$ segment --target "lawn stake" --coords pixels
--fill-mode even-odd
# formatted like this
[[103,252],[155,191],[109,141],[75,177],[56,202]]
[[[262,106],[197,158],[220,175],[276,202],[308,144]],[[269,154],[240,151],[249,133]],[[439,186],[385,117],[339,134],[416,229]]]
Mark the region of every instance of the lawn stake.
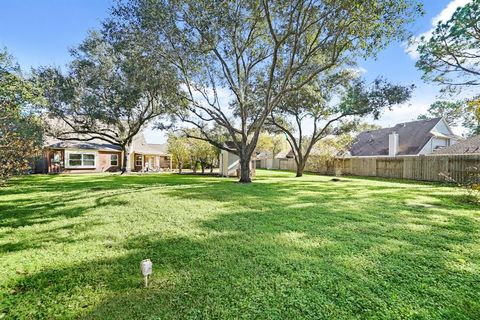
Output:
[[145,285],[145,287],[148,287],[148,278],[152,273],[152,263],[150,259],[146,259],[142,261],[141,261],[140,265],[141,271],[144,277]]

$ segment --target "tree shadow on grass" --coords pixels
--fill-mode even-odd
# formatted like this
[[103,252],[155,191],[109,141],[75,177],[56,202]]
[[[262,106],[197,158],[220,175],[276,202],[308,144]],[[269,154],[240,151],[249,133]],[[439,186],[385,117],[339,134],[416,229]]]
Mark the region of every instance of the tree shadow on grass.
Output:
[[[277,319],[310,318],[402,318],[408,315],[419,318],[448,318],[454,316],[474,319],[480,310],[480,306],[474,297],[479,287],[475,274],[452,269],[456,262],[447,250],[448,245],[464,244],[465,239],[445,238],[443,246],[436,246],[437,237],[411,232],[389,236],[379,227],[367,235],[362,228],[354,229],[328,224],[312,229],[312,225],[301,216],[296,219],[288,219],[288,223],[272,225],[272,216],[266,213],[238,212],[200,224],[212,235],[202,238],[177,238],[163,239],[154,234],[134,238],[122,243],[129,253],[117,258],[101,259],[57,269],[47,270],[23,278],[15,287],[15,295],[9,302],[6,314],[29,316],[52,318],[52,307],[57,318],[74,317],[97,319],[114,319],[267,318]],[[152,259],[155,270],[150,288],[144,290],[139,272],[139,262],[146,257]],[[42,301],[38,306],[24,309],[24,314],[13,314],[34,301]],[[252,220],[248,226],[231,224],[246,217]],[[66,308],[55,308],[51,304],[70,306]],[[100,302],[95,299],[96,293],[104,298]],[[284,220],[285,216],[275,216],[275,220]]]
[[[121,191],[161,190],[162,194],[177,201],[192,200],[217,202],[222,205],[218,214],[209,218],[199,217],[192,219],[197,231],[181,237],[152,232],[121,240],[105,252],[108,257],[91,259],[24,275],[8,286],[12,290],[5,296],[3,313],[12,318],[58,318],[127,319],[260,318],[283,319],[306,318],[316,319],[387,318],[475,318],[480,312],[480,305],[476,295],[480,289],[478,251],[467,249],[478,244],[478,223],[471,214],[475,208],[462,206],[462,214],[448,212],[449,203],[441,200],[433,207],[410,207],[404,204],[419,195],[427,196],[430,191],[419,188],[396,188],[388,191],[383,187],[360,183],[355,186],[306,180],[267,182],[262,178],[252,185],[237,184],[232,180],[179,176],[155,180],[151,177],[131,180],[115,186]],[[154,273],[150,289],[144,289],[139,271],[139,261],[149,257],[154,263]],[[98,181],[87,185],[83,182],[71,189],[72,197],[80,197],[82,192],[76,193],[76,189],[108,188],[111,183]],[[123,204],[110,195],[103,198],[96,193],[95,205]]]
[[[17,182],[12,186],[5,188],[0,188],[0,227],[9,227],[13,228],[51,222],[59,217],[68,218],[78,217],[90,209],[101,206],[116,205],[121,205],[115,197],[119,195],[133,194],[139,192],[181,185],[205,185],[205,181],[201,181],[196,177],[187,177],[179,176],[169,180],[169,176],[152,175],[144,176],[136,175],[124,176],[114,175],[73,177],[69,176],[31,176]],[[95,203],[85,205],[85,203],[95,198]],[[16,194],[25,196],[15,198]],[[215,179],[211,178],[210,183],[214,183]]]

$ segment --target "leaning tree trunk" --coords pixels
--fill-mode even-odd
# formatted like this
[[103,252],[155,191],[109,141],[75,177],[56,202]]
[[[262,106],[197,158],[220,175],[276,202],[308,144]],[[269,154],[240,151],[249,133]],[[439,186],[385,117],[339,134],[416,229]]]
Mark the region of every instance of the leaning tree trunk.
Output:
[[242,183],[251,183],[250,166],[250,157],[246,155],[241,155],[240,158],[240,178],[239,182]]

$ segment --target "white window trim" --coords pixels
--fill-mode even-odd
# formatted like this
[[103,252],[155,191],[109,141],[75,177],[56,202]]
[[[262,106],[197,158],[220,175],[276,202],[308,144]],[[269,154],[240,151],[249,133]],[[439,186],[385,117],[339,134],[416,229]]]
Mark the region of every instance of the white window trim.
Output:
[[[97,158],[98,160],[97,152],[76,150],[68,150],[70,151],[65,151],[65,168],[68,169],[95,169],[97,164]],[[94,165],[92,166],[86,166],[82,165],[78,166],[71,166],[70,163],[70,155],[72,154],[81,154],[83,159],[83,155],[93,155],[94,157]],[[82,161],[83,164],[83,160]]]

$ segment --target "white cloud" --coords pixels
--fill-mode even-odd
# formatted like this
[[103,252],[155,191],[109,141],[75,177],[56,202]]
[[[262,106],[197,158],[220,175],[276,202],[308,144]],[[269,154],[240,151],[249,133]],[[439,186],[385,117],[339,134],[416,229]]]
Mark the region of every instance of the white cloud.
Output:
[[421,34],[416,36],[411,44],[406,44],[404,49],[406,53],[408,53],[410,57],[414,60],[418,60],[419,56],[417,50],[418,42],[423,36],[426,40],[430,39],[437,25],[440,21],[445,22],[449,20],[453,15],[457,9],[457,8],[462,7],[471,2],[473,0],[452,0],[440,13],[431,20],[431,28],[427,31]]

